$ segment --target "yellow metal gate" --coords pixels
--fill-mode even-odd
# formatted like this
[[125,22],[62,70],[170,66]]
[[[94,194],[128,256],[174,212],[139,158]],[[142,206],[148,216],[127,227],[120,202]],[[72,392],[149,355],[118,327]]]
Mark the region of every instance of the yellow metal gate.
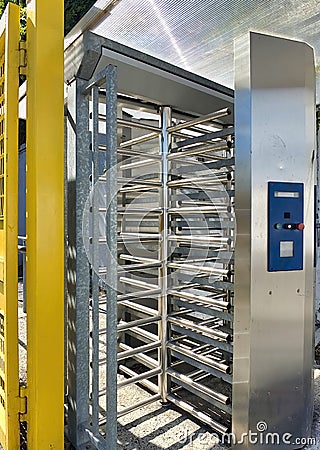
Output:
[[20,447],[19,436],[19,388],[18,355],[18,264],[17,256],[18,222],[18,100],[19,78],[19,6],[9,3],[0,21],[0,442],[3,448],[12,450]]

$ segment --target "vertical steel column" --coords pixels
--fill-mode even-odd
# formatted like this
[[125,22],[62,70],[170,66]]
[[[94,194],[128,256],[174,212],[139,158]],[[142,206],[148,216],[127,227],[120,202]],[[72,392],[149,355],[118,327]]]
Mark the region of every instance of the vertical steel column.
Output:
[[[235,199],[237,219],[237,237],[235,257],[234,361],[233,378],[233,430],[237,439],[256,428],[259,421],[266,422],[268,430],[281,436],[290,433],[290,442],[310,436],[313,410],[313,338],[314,316],[313,280],[314,270],[314,165],[316,156],[315,125],[315,78],[313,49],[304,43],[255,33],[250,33],[237,42],[235,54],[235,75],[236,172],[237,176]],[[268,182],[303,183],[304,197],[303,213],[304,223],[302,269],[292,270],[284,265],[284,270],[268,271],[268,240],[268,214],[269,204]],[[274,448],[265,442],[259,442],[256,446],[257,450]],[[251,448],[247,434],[243,447]],[[292,447],[283,441],[277,449]],[[280,256],[280,246],[274,245],[273,250]]]
[[168,156],[170,144],[170,135],[167,130],[171,125],[172,120],[171,115],[171,108],[166,106],[161,109],[161,120],[162,132],[160,138],[160,150],[162,157],[162,186],[161,205],[163,212],[161,220],[162,239],[161,244],[161,256],[162,266],[160,274],[160,278],[162,293],[161,292],[159,313],[161,314],[161,321],[159,325],[159,337],[161,341],[160,356],[161,371],[159,383],[160,391],[162,402],[167,402],[167,396],[169,387],[168,382],[167,370],[168,366],[168,352],[167,348],[168,334],[168,328],[167,317],[168,313],[167,294],[167,273],[168,251],[168,238],[169,230],[168,211],[169,205],[168,188],[167,184],[168,180]]
[[315,260],[316,264],[315,283],[315,318],[317,327],[316,328],[315,345],[318,345],[320,342],[320,331],[319,327],[320,323],[320,157],[319,153],[320,147],[320,111],[318,111],[317,117],[318,121],[317,128],[317,150],[316,173],[316,182],[315,199],[316,203],[315,212]]
[[68,165],[68,248],[67,271],[68,305],[68,425],[69,437],[72,443],[76,448],[87,443],[88,439],[83,431],[83,426],[89,423],[89,273],[89,262],[85,251],[82,234],[82,222],[84,207],[90,191],[90,176],[91,172],[90,159],[89,114],[89,96],[84,92],[87,82],[77,78],[68,88],[68,99],[67,110],[68,122],[67,127]]
[[63,0],[54,2],[54,8],[48,9],[48,2],[44,0],[32,0],[28,2],[27,41],[28,63],[27,75],[28,79],[27,96],[27,170],[26,178],[27,188],[27,299],[28,365],[27,372],[28,394],[28,448],[33,449],[53,448],[60,450],[64,449],[64,249],[64,95]]
[[99,270],[99,259],[100,255],[99,246],[99,207],[95,185],[98,181],[99,177],[99,88],[93,85],[92,92],[92,228],[93,232],[92,237],[92,322],[92,427],[95,434],[99,434],[99,274],[95,271]]
[[106,225],[106,236],[109,258],[109,263],[107,268],[106,283],[107,300],[106,307],[106,318],[107,322],[106,339],[106,449],[115,449],[117,446],[117,275],[117,195],[118,191],[117,186],[117,179],[118,175],[117,170],[117,67],[110,65],[106,69],[106,196],[107,202]]

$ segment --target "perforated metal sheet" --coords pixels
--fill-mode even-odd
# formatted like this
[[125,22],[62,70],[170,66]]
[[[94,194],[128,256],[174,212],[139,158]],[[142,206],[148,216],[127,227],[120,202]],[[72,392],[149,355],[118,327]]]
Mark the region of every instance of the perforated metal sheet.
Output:
[[[320,0],[196,0],[121,0],[114,2],[108,1],[108,14],[90,28],[96,33],[186,69],[229,87],[233,87],[233,47],[234,39],[250,30],[278,35],[306,41],[316,49],[317,64],[320,64]],[[92,7],[101,12],[101,0]],[[96,8],[99,3],[100,9]]]

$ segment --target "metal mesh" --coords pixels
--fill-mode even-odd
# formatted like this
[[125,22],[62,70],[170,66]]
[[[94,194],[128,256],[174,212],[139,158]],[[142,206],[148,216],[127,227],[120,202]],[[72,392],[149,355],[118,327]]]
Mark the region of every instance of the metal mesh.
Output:
[[235,39],[250,30],[282,36],[306,41],[315,48],[318,64],[320,53],[320,42],[318,38],[318,30],[320,17],[319,8],[320,4],[319,0],[302,1],[298,0],[257,0],[253,1],[241,0],[204,0],[200,2],[193,0],[119,0],[110,13],[91,29],[98,34],[166,61],[229,87],[233,87],[234,77],[233,44]]

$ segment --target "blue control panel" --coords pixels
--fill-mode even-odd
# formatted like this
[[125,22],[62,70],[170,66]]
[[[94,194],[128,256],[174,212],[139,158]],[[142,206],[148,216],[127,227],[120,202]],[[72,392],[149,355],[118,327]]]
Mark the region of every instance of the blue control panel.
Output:
[[304,187],[303,183],[268,182],[268,272],[303,270],[303,253],[304,221]]

